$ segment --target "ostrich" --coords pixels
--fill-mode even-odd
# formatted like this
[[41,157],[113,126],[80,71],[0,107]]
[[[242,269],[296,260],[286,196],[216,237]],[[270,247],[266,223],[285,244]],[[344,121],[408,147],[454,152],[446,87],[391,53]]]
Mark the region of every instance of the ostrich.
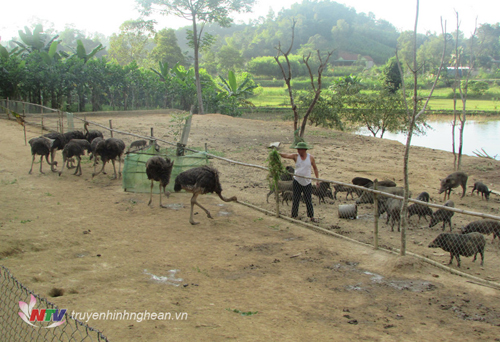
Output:
[[78,161],[74,175],[80,176],[82,174],[81,165],[81,155],[84,155],[85,151],[90,149],[90,145],[88,141],[84,139],[73,139],[66,144],[64,148],[62,153],[63,157],[63,165],[61,170],[59,174],[60,177],[62,173],[65,165],[69,158],[76,157],[77,161]]
[[[55,155],[57,151],[58,150],[62,150],[67,142],[65,139],[64,135],[58,132],[52,132],[50,133],[45,134],[42,136],[53,140],[55,140],[54,141],[51,148],[51,162],[54,163]],[[58,172],[57,171],[54,166],[51,166],[51,171],[56,172]]]
[[[85,150],[89,153],[90,153],[91,149],[91,144],[85,139],[71,139],[65,146],[71,142],[76,143],[80,145],[83,151],[79,154],[84,156]],[[66,160],[66,166],[69,170],[70,169],[76,168],[75,167],[72,163],[73,163],[73,157],[68,156],[64,159],[64,148],[63,150],[63,159]],[[71,149],[75,150],[75,154],[77,152],[74,147]],[[70,164],[71,161],[71,166]],[[80,170],[81,172],[81,167]]]
[[[96,148],[99,142],[103,141],[105,140],[101,137],[95,137],[90,144],[90,151],[89,160],[91,160],[93,159],[95,154]],[[94,168],[97,163],[98,163],[97,161],[98,157],[96,156],[95,155],[94,164]],[[106,174],[104,171],[102,172],[105,174]],[[95,170],[94,171],[95,173]]]
[[[72,131],[69,131],[63,134],[65,143],[66,144],[70,141],[74,139],[85,139],[85,135],[83,132],[76,130]],[[69,158],[67,162],[67,167],[70,168],[69,166],[71,162],[71,168],[74,168],[73,163],[74,162],[73,158]]]
[[169,184],[170,179],[172,170],[174,163],[168,158],[163,158],[159,156],[156,156],[149,159],[146,164],[146,173],[151,182],[150,200],[148,204],[150,206],[152,199],[153,181],[159,181],[160,197],[160,207],[164,207],[162,204],[162,193],[161,189],[163,186],[163,191],[168,198],[170,193],[165,191],[166,186]]
[[66,142],[68,142],[73,139],[85,139],[85,135],[83,132],[76,130],[74,131],[69,131],[63,134],[64,137]]
[[111,160],[113,165],[114,171],[114,175],[113,179],[119,178],[117,176],[115,165],[115,159],[118,158],[119,164],[119,174],[121,177],[121,157],[125,149],[125,143],[120,139],[113,138],[109,138],[98,143],[95,150],[95,157],[100,156],[103,166],[99,172],[92,174],[92,178],[102,172],[103,172],[106,163]]
[[175,180],[174,191],[178,192],[182,189],[192,193],[191,204],[190,223],[193,225],[200,223],[193,220],[193,212],[194,204],[196,204],[206,212],[208,218],[212,218],[209,211],[202,206],[197,201],[197,197],[201,194],[203,194],[215,192],[224,202],[237,201],[236,195],[228,199],[221,195],[222,189],[220,184],[218,171],[214,168],[207,166],[203,166],[201,167],[193,168],[183,172],[178,175]]
[[47,163],[52,166],[57,166],[57,161],[53,162],[49,162],[48,157],[52,150],[53,146],[54,140],[44,137],[39,137],[37,138],[33,138],[28,141],[31,147],[32,159],[32,164],[30,169],[29,174],[31,174],[35,158],[36,155],[40,155],[40,173],[45,174],[42,170],[43,158],[45,156]]
[[99,138],[103,138],[103,134],[101,131],[95,130],[90,130],[89,132],[88,127],[89,123],[85,121],[84,128],[86,132],[85,134],[85,138],[90,144],[96,138],[101,137]]

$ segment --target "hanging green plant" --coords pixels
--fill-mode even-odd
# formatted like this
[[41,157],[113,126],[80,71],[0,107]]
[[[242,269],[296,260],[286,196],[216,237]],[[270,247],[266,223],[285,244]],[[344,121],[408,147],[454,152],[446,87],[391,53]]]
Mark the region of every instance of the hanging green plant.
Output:
[[281,158],[277,150],[273,148],[269,153],[267,160],[269,171],[268,179],[270,184],[269,184],[271,188],[277,188],[278,181],[280,180],[280,175],[286,172],[284,167],[281,161]]

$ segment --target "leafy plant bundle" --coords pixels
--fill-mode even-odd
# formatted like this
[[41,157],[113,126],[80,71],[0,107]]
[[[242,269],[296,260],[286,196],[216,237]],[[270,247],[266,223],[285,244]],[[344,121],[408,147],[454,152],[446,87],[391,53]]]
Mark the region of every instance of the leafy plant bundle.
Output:
[[269,177],[268,177],[270,184],[269,184],[271,188],[277,188],[277,184],[280,179],[280,175],[286,172],[284,167],[281,161],[281,158],[277,150],[273,148],[269,153],[267,160],[269,171]]

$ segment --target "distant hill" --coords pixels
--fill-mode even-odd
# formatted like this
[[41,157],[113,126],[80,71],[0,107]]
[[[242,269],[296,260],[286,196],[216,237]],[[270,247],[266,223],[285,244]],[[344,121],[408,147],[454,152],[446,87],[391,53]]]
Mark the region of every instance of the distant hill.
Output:
[[[292,53],[297,53],[301,49],[319,49],[323,51],[335,50],[337,54],[341,51],[364,56],[370,56],[376,64],[384,64],[390,57],[394,56],[397,40],[400,34],[393,25],[384,20],[378,20],[373,16],[369,16],[364,13],[357,13],[354,9],[333,1],[315,1],[305,0],[301,3],[293,4],[291,8],[282,10],[276,15],[272,12],[260,20],[249,24],[235,24],[228,28],[222,28],[217,25],[206,25],[203,31],[218,37],[216,44],[212,47],[212,51],[218,51],[220,47],[227,44],[239,50],[242,55],[247,61],[254,57],[265,56],[274,56],[276,52],[275,48],[280,41],[285,47],[290,43],[292,20],[296,20],[295,39]],[[186,33],[186,28],[191,29],[190,25],[177,30],[176,34],[182,51],[188,51],[191,55],[191,49],[187,46]]]

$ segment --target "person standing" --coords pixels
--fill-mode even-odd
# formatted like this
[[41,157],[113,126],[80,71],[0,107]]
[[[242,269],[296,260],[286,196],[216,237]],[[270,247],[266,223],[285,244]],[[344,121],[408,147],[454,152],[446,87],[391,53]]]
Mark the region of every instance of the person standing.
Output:
[[[318,222],[318,220],[314,218],[314,209],[312,203],[312,188],[311,179],[299,177],[300,176],[311,177],[311,166],[314,171],[315,177],[319,178],[318,170],[313,156],[306,151],[311,148],[304,142],[300,142],[294,147],[297,148],[297,153],[288,154],[286,153],[278,153],[283,158],[295,160],[295,170],[293,182],[293,201],[291,217],[293,218],[297,218],[300,201],[302,193],[306,204],[307,215],[312,222]],[[319,180],[315,186],[319,187]]]

